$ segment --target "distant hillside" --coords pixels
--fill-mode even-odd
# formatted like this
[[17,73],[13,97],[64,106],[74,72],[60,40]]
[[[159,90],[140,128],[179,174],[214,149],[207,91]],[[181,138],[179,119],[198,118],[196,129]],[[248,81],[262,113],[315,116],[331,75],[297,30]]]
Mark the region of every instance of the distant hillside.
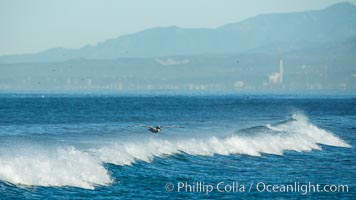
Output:
[[[81,58],[90,59],[111,59],[123,57],[158,57],[176,55],[211,54],[240,53],[248,52],[267,53],[273,52],[278,53],[297,52],[310,51],[310,49],[316,49],[323,50],[325,46],[334,46],[341,47],[345,41],[352,39],[356,36],[356,6],[349,3],[340,3],[331,6],[323,10],[290,13],[274,14],[265,14],[250,18],[241,22],[229,24],[213,29],[191,29],[175,27],[164,27],[154,28],[108,40],[95,46],[88,46],[78,49],[72,49],[56,48],[35,54],[4,56],[0,57],[0,63],[39,62],[47,62],[62,61]],[[355,45],[348,48],[355,49]]]

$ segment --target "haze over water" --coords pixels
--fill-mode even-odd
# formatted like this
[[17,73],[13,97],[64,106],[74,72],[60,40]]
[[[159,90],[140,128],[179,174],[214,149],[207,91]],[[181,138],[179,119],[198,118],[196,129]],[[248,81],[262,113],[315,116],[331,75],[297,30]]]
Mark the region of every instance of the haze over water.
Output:
[[156,0],[147,2],[127,1],[15,1],[0,1],[0,115],[0,199],[264,199],[355,199],[355,184],[356,76],[356,1],[321,0],[309,1],[219,1],[170,1]]

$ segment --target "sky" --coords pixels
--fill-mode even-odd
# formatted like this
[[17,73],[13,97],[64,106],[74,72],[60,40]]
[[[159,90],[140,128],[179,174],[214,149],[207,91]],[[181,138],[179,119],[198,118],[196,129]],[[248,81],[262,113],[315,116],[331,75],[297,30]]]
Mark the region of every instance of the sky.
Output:
[[[35,53],[54,47],[79,48],[89,44],[94,45],[108,39],[154,27],[173,25],[188,28],[214,28],[228,23],[237,22],[264,13],[276,13],[323,9],[331,5],[346,0],[149,0],[36,0],[0,0],[0,55]],[[348,0],[348,2],[356,4],[356,0]]]

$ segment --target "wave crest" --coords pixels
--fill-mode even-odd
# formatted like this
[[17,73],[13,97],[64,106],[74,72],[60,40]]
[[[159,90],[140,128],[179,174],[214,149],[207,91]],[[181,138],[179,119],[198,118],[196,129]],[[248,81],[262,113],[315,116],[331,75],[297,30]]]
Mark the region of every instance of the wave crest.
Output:
[[227,155],[234,154],[241,154],[253,156],[260,156],[263,154],[271,154],[282,155],[285,151],[290,150],[300,152],[315,150],[321,150],[320,144],[341,147],[352,147],[335,135],[308,122],[307,116],[300,115],[293,115],[292,120],[287,120],[273,125],[259,126],[241,130],[226,137],[210,136],[206,138],[170,139],[163,139],[159,137],[151,137],[132,142],[117,142],[111,145],[88,149],[80,150],[73,147],[67,148],[59,148],[55,152],[39,151],[17,155],[0,155],[0,179],[15,184],[49,186],[71,186],[92,189],[97,185],[106,185],[112,183],[112,181],[107,170],[103,167],[103,163],[111,163],[117,165],[131,165],[138,160],[150,162],[156,157],[163,157],[182,152],[193,155],[211,156],[215,154]]
[[73,146],[65,149],[61,148],[57,149],[55,152],[31,151],[31,153],[24,153],[21,155],[16,155],[0,156],[0,179],[14,184],[48,186],[71,186],[89,189],[94,189],[94,185],[103,185],[110,184],[112,181],[106,169],[103,167],[101,162],[87,153],[77,150]]
[[122,143],[118,143],[114,145],[98,149],[91,149],[91,152],[100,158],[104,162],[120,165],[130,165],[136,160],[140,160],[150,162],[155,156],[162,157],[160,156],[170,155],[182,152],[192,155],[197,155],[210,156],[216,154],[226,155],[235,154],[243,154],[253,156],[261,156],[261,154],[271,154],[282,155],[284,151],[291,150],[301,152],[315,150],[321,150],[320,144],[341,147],[352,147],[335,135],[308,122],[306,116],[294,115],[292,120],[288,120],[283,123],[279,123],[276,125],[266,125],[263,130],[260,126],[250,129],[262,131],[263,132],[253,133],[249,130],[245,129],[225,138],[221,138],[214,136],[204,139],[198,139],[194,138],[190,139],[174,140],[170,141],[156,138],[151,138],[145,141]]

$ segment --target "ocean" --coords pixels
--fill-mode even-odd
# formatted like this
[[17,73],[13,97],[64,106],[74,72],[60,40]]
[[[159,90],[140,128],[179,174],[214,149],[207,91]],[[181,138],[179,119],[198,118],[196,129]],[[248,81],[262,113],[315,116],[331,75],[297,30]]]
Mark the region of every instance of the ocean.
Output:
[[[352,95],[172,95],[137,95],[13,94],[0,94],[0,199],[174,199],[178,198],[197,199],[284,199],[288,198],[327,199],[356,199],[356,166],[355,156],[356,134],[356,97]],[[139,125],[162,126],[162,131],[157,134],[152,133],[146,128]]]

